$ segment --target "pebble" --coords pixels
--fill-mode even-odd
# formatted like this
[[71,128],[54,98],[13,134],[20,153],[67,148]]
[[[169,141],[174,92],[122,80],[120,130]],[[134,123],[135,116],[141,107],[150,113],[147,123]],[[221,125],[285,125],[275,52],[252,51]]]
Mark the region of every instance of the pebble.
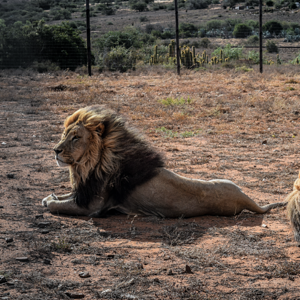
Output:
[[11,173],[8,173],[6,176],[8,177],[6,178],[13,179],[15,178],[15,175]]
[[67,292],[65,293],[69,298],[74,299],[81,299],[85,297],[85,295],[81,293],[75,293]]
[[29,261],[28,257],[17,257],[16,260],[22,262],[28,262]]
[[9,243],[13,242],[13,238],[11,237],[7,238],[5,238],[5,240],[8,244]]
[[49,222],[41,222],[37,224],[39,228],[44,228],[49,226],[52,224]]
[[186,265],[186,269],[184,273],[190,274],[194,274],[193,273],[191,269],[190,266]]
[[40,231],[42,234],[46,234],[50,232],[50,230],[48,229],[44,229]]
[[105,289],[107,290],[103,290],[100,294],[100,296],[105,296],[107,294],[112,292],[112,289]]
[[81,278],[87,278],[92,276],[88,273],[90,272],[80,272],[79,275]]
[[268,228],[269,227],[265,224],[260,225],[264,228]]
[[2,283],[6,282],[6,280],[5,276],[1,275],[0,276],[0,283]]
[[108,259],[112,259],[116,256],[113,254],[108,254],[107,257]]
[[167,271],[167,275],[173,275],[172,269],[170,269]]
[[51,260],[47,259],[44,259],[44,262],[43,260],[44,264],[51,265]]
[[0,205],[0,209],[4,208],[4,206]]
[[34,217],[37,219],[43,218],[43,215],[41,214],[37,215]]

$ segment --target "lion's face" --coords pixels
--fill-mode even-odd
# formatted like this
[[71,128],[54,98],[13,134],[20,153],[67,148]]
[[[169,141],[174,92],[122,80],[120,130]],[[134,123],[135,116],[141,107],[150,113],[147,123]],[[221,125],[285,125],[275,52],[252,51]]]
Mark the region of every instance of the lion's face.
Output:
[[80,161],[82,157],[84,157],[86,151],[89,147],[90,143],[91,133],[84,127],[82,123],[76,124],[73,123],[64,130],[61,140],[53,149],[55,152],[55,158],[57,163],[60,167],[64,167],[76,164]]

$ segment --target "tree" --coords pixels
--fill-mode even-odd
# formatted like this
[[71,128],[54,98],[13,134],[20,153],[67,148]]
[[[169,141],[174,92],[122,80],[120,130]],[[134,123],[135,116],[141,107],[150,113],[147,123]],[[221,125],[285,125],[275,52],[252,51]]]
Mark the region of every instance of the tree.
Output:
[[[45,25],[45,22],[42,20],[38,22],[31,22],[27,21],[25,25],[21,21],[16,22],[6,30],[2,43],[0,67],[4,68],[13,67],[27,67],[35,61],[43,61],[48,60],[57,64],[62,68],[68,68],[73,70],[78,66],[85,64],[87,59],[85,43],[83,39],[79,36],[79,31],[71,27],[69,23],[64,22],[60,25],[52,25],[54,26]],[[1,24],[0,26],[0,37],[1,35]],[[0,22],[1,23],[3,28],[3,22]]]

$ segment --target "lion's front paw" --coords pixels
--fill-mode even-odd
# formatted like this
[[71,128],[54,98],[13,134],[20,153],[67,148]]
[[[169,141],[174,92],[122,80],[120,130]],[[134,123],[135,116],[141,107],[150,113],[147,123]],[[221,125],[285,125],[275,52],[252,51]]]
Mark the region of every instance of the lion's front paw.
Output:
[[48,207],[49,203],[54,200],[58,200],[57,196],[53,193],[52,194],[46,197],[42,200],[42,205],[46,207]]

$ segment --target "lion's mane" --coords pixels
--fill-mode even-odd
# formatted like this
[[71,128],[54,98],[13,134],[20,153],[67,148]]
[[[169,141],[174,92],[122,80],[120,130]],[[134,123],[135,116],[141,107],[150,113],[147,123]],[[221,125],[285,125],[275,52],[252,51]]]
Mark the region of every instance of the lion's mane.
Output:
[[95,195],[101,196],[106,193],[109,194],[109,203],[115,205],[122,203],[135,187],[144,183],[154,177],[157,173],[157,168],[163,167],[164,163],[162,157],[144,141],[140,134],[132,128],[118,115],[111,111],[100,106],[91,106],[79,110],[67,118],[64,125],[66,129],[74,123],[81,123],[91,134],[89,145],[79,163],[70,166],[70,177],[73,190],[75,193],[75,200],[78,206],[87,208]]

